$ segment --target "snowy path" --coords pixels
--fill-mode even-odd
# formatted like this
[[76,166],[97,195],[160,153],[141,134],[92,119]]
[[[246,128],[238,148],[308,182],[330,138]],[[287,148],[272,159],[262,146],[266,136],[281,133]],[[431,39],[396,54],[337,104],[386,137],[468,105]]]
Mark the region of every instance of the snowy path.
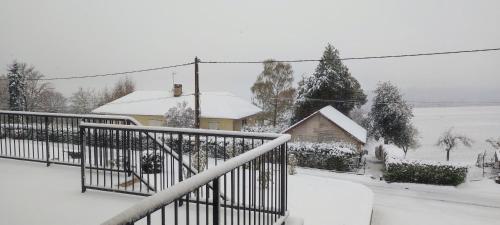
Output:
[[369,187],[375,193],[374,202],[374,211],[372,225],[417,225],[426,224],[431,225],[435,224],[444,225],[450,224],[457,225],[472,225],[476,224],[487,225],[495,225],[499,224],[500,218],[500,186],[494,183],[490,180],[468,183],[455,187],[414,184],[393,183],[389,184],[382,181],[373,180],[369,177],[350,174],[341,174],[309,169],[299,169],[299,173],[331,179],[336,179],[347,180],[363,184]]

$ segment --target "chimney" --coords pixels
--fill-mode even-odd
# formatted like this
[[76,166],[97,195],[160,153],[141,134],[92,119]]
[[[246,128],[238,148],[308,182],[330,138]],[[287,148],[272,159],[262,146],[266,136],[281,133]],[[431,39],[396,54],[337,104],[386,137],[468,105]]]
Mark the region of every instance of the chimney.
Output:
[[182,84],[174,84],[173,93],[174,93],[174,97],[178,97],[182,95]]

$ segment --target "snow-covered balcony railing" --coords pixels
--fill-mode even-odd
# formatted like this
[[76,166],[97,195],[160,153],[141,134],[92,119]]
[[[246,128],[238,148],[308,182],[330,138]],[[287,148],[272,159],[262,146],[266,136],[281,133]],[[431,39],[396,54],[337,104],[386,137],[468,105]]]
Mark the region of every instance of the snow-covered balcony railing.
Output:
[[81,156],[79,148],[79,128],[81,121],[111,124],[130,124],[141,125],[136,120],[130,117],[124,116],[92,115],[49,113],[14,111],[0,111],[0,157],[5,158],[47,163],[48,166],[52,163],[76,166],[80,166],[80,160]]
[[91,189],[141,195],[150,195],[173,186],[183,180],[219,164],[235,156],[239,155],[280,136],[279,134],[208,130],[204,129],[194,129],[121,125],[100,124],[92,123],[81,123],[81,137],[85,162],[81,164],[82,170],[82,190]]
[[[112,218],[104,224],[229,224],[272,224],[284,221],[286,213],[287,181],[286,143],[290,139],[289,135],[191,129],[97,124],[83,123],[81,129],[84,160],[90,162],[90,167],[82,166],[84,190],[90,188],[124,192],[138,192],[143,185],[147,191],[147,186],[138,182],[134,190],[132,173],[136,173],[154,189],[158,188],[158,193],[145,199],[136,205]],[[173,147],[171,155],[155,150],[154,144],[150,145],[139,140],[141,136],[152,136],[162,144]],[[102,137],[107,137],[109,145],[99,146],[91,144]],[[159,160],[152,163],[142,160],[151,157]],[[105,166],[100,162],[113,161],[113,166]],[[104,176],[107,180],[107,187],[103,186]],[[195,174],[197,170],[203,171]],[[100,185],[96,188],[98,180]],[[147,169],[148,173],[143,172]]]

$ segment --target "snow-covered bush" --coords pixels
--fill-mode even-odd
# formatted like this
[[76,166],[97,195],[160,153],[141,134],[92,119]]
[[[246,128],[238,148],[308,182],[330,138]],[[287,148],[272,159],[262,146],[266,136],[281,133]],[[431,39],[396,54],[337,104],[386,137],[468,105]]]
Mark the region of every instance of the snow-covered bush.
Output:
[[384,174],[385,181],[394,182],[404,182],[428,184],[449,185],[457,185],[464,182],[466,178],[468,169],[467,166],[458,164],[427,161],[411,160],[388,158],[386,161],[386,170]]
[[404,182],[429,184],[448,185],[457,185],[465,181],[467,173],[467,166],[457,164],[429,161],[411,160],[405,159],[405,154],[403,150],[393,145],[382,145],[380,146],[383,156],[383,160],[385,163],[384,179],[390,182]]
[[46,141],[56,142],[74,144],[79,144],[79,131],[76,129],[67,128],[62,124],[60,128],[55,125],[49,125],[48,129],[45,129],[45,124],[36,124],[12,124],[6,125],[4,124],[0,125],[0,138],[23,139],[29,140]]
[[165,117],[165,126],[170,127],[176,127],[193,128],[195,123],[195,111],[190,107],[189,107],[187,102],[183,101],[182,103],[178,103],[175,107],[170,108],[164,117]]
[[348,171],[352,168],[350,166],[356,155],[354,146],[344,143],[322,143],[300,142],[293,143],[288,143],[288,151],[290,154],[294,154],[297,160],[297,164],[300,166],[323,169],[342,171]]
[[279,133],[285,130],[290,125],[286,124],[277,124],[276,126],[268,125],[252,124],[254,125],[246,125],[242,127],[242,131],[247,132],[256,132],[263,133],[261,132],[268,133]]
[[142,172],[147,174],[160,173],[162,169],[162,164],[163,158],[161,154],[161,152],[157,152],[151,151],[146,153],[142,156],[141,160],[141,164]]
[[295,155],[296,154],[289,154],[288,159],[288,174],[291,175],[295,175],[297,173],[296,168],[298,163],[297,158]]
[[403,150],[394,145],[383,145],[382,149],[384,162],[387,162],[387,160],[392,159],[403,159],[405,158],[405,154]]

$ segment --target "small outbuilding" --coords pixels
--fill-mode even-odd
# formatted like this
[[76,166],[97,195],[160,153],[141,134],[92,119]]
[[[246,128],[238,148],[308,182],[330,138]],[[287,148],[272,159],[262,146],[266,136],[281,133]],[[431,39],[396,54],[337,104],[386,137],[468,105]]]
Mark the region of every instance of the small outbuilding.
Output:
[[358,152],[362,152],[363,147],[366,143],[367,135],[367,131],[355,122],[333,107],[329,105],[317,111],[305,118],[286,129],[281,133],[286,133],[292,136],[292,142],[304,141],[305,142],[340,142],[349,143],[355,146]]

